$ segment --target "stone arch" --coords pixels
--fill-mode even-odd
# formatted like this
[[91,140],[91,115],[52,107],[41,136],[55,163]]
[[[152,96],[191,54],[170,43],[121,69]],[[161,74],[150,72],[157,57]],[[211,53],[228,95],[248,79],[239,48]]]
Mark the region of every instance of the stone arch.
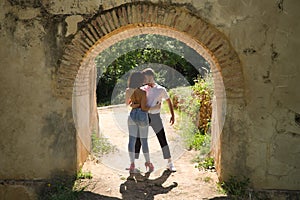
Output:
[[[175,38],[184,40],[187,44],[199,52],[203,57],[209,61],[212,67],[212,71],[217,73],[224,85],[227,103],[233,109],[240,107],[244,104],[245,98],[243,73],[241,63],[237,54],[229,42],[223,34],[199,17],[194,15],[182,7],[178,6],[161,6],[154,4],[143,3],[135,4],[133,3],[120,6],[96,15],[76,34],[70,43],[66,45],[56,77],[56,88],[55,92],[57,96],[68,99],[72,98],[75,86],[77,95],[83,95],[90,92],[87,82],[90,80],[91,75],[90,70],[94,67],[93,58],[103,49],[109,47],[113,43],[104,43],[110,38],[117,36],[121,39],[125,39],[132,36],[135,33],[130,33],[130,30],[134,30],[136,35],[137,30],[141,32],[151,32],[151,30],[158,34],[171,33],[169,34],[180,33]],[[229,134],[230,130],[226,130],[221,134],[217,135],[216,144],[219,148],[213,152],[217,163],[217,169],[221,177],[226,176],[237,166],[241,165],[238,160],[232,161],[226,172],[222,171],[222,163],[228,163],[230,158],[229,153],[238,156],[238,153],[228,149],[232,144],[224,137]],[[221,107],[223,96],[219,95],[220,99],[217,104]],[[230,117],[230,121],[235,121],[234,117]],[[194,43],[188,41],[194,41],[199,45],[194,45]],[[185,40],[185,36],[190,38],[190,40]],[[229,121],[225,127],[230,127]],[[219,111],[218,116],[223,114]]]
[[63,97],[68,98],[72,95],[74,82],[82,63],[90,51],[100,43],[112,35],[133,27],[167,27],[185,33],[195,40],[210,53],[222,75],[224,82],[227,98],[244,98],[243,72],[240,61],[236,53],[224,35],[216,29],[200,18],[179,7],[160,7],[154,4],[128,4],[107,11],[96,16],[86,24],[86,26],[76,34],[71,43],[66,46],[61,61],[57,76],[56,95]]

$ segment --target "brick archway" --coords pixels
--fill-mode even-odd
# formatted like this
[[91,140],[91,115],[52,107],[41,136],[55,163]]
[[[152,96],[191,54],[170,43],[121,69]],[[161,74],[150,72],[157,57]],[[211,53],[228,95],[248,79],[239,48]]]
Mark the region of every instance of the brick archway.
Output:
[[[78,95],[88,93],[85,82],[90,78],[90,71],[94,66],[93,59],[102,51],[114,43],[108,41],[113,38],[115,42],[139,34],[152,32],[158,34],[167,35],[183,41],[189,46],[193,48],[207,60],[210,62],[213,72],[215,72],[217,79],[221,81],[226,94],[226,106],[230,105],[230,109],[240,108],[244,104],[245,98],[243,73],[241,63],[236,53],[224,35],[205,21],[179,6],[160,7],[154,4],[143,4],[129,4],[118,7],[99,14],[95,16],[78,32],[70,43],[65,48],[64,54],[62,57],[60,66],[56,75],[56,95],[68,99],[72,98],[74,90],[74,85],[79,85]],[[234,170],[235,166],[244,165],[237,160],[229,164],[228,158],[233,154],[237,158],[239,153],[228,149],[232,145],[228,138],[230,123],[235,121],[234,117],[229,116],[229,122],[224,126],[228,128],[219,132],[215,142],[218,147],[214,153],[217,164],[218,171],[221,177],[226,177]],[[222,171],[222,163],[227,163],[228,165],[227,171]],[[225,97],[217,94],[217,98],[223,99]],[[222,100],[219,101],[219,107],[222,107]],[[223,113],[218,113],[214,115],[220,116]]]
[[182,32],[194,39],[211,55],[222,75],[225,87],[227,98],[244,98],[244,85],[243,74],[241,64],[239,58],[227,39],[223,34],[200,18],[179,7],[162,7],[152,4],[129,4],[105,12],[96,16],[88,22],[84,28],[77,33],[71,43],[66,46],[57,75],[56,95],[63,97],[68,98],[72,95],[74,82],[77,74],[82,63],[87,56],[97,45],[113,35],[120,32],[124,31],[129,28],[140,27],[165,27]]

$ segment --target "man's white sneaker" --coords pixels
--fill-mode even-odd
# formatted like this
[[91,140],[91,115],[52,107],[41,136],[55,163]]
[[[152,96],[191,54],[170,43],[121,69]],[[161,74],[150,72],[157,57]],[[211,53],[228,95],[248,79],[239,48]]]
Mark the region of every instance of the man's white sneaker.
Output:
[[168,162],[167,169],[172,172],[176,172],[176,169],[173,163],[171,161],[169,164]]

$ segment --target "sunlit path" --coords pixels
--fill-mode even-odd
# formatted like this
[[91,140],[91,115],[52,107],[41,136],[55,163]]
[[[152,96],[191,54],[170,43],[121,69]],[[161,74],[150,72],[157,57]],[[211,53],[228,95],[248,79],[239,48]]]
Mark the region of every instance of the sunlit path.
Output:
[[[101,160],[102,163],[117,170],[124,171],[129,163],[129,159],[127,147],[128,143],[128,138],[127,121],[128,111],[124,104],[117,106],[113,106],[98,108],[99,119],[100,127],[100,131],[103,136],[115,147],[115,151],[112,152],[102,157]],[[165,125],[165,129],[169,144],[171,153],[173,160],[177,159],[183,154],[184,150],[183,143],[179,135],[175,132],[173,127],[168,122],[169,118],[169,114],[162,114],[162,118]],[[163,159],[161,148],[159,144],[158,140],[155,134],[151,128],[149,128],[149,140],[148,138],[151,159],[156,169],[164,168],[166,165],[166,160]],[[140,159],[136,160],[136,164],[137,168],[143,171],[145,170],[144,163],[144,158],[142,153]]]

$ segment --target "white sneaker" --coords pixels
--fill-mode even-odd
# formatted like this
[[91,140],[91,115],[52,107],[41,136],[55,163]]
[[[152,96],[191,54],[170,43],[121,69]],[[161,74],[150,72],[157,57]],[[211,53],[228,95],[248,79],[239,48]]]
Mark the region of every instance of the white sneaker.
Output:
[[173,163],[171,161],[169,164],[168,162],[167,169],[172,172],[176,172],[176,169]]

